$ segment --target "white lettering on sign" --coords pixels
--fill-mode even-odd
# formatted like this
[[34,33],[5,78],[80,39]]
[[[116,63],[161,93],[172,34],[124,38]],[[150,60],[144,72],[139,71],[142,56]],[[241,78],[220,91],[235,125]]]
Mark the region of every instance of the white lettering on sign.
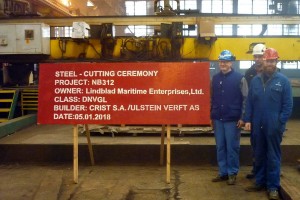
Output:
[[114,83],[115,85],[114,80],[107,80],[99,79],[96,79],[92,80],[92,85],[104,85],[102,86],[109,85],[114,85]]
[[111,106],[112,105],[89,105],[89,110],[92,111],[109,111]]
[[125,105],[113,105],[113,111],[126,111],[126,110],[124,106]]
[[55,88],[54,91],[55,94],[82,94],[83,92],[81,88]]
[[87,110],[86,106],[82,105],[54,105],[54,111],[85,111]]
[[115,71],[84,71],[83,74],[83,76],[88,77],[114,77],[115,75]]
[[117,76],[125,76],[123,77],[135,76],[139,77],[140,76],[149,76],[151,77],[156,76],[158,75],[158,71],[117,71]]
[[73,114],[67,113],[60,114],[54,113],[53,119],[73,119]]
[[94,102],[103,103],[107,103],[106,98],[104,97],[90,96],[83,96],[82,98],[82,102]]
[[199,111],[200,109],[200,105],[190,105],[189,111]]
[[72,119],[79,120],[111,120],[111,114],[81,114],[63,113],[54,113],[53,115],[53,119],[56,120],[74,120]]
[[76,73],[74,72],[76,71],[56,71],[55,73],[55,77],[77,77]]
[[79,97],[75,97],[71,96],[65,97],[56,96],[55,98],[54,96],[54,102],[57,102],[55,103],[60,102],[80,102],[80,98]]
[[68,80],[56,79],[54,82],[55,85],[89,85],[89,81],[86,79],[74,79]]
[[127,110],[134,111],[160,111],[162,110],[162,106],[160,105],[128,105],[128,106]]
[[120,94],[147,94],[147,90],[142,90],[134,88],[126,89],[122,88],[118,88],[117,93]]
[[90,88],[86,88],[85,91],[86,94],[116,94],[116,89],[114,88],[115,89],[102,88],[94,89]]
[[[128,77],[146,77],[148,76],[153,77],[158,75],[158,71],[150,71],[144,70],[138,71],[140,70],[135,70],[129,71],[131,70],[128,70],[124,71],[116,71],[118,72],[112,71],[85,71],[83,72],[83,76],[88,77],[114,77],[115,75],[119,76]],[[59,77],[58,75],[57,77]]]
[[156,94],[161,95],[185,95],[189,94],[188,95],[190,94],[189,90],[185,90],[173,89],[167,90],[159,89],[149,88],[149,94],[158,95]]
[[190,94],[191,95],[197,94],[198,95],[204,95],[203,90],[201,89],[191,89]]
[[187,109],[187,105],[164,105],[163,108],[164,106],[164,110],[169,111],[186,111]]

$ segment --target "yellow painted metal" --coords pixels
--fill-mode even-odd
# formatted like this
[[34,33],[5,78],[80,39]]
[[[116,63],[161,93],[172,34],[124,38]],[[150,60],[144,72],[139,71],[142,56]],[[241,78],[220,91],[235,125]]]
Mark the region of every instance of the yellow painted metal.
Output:
[[38,109],[38,89],[25,89],[21,91],[21,106],[22,116],[26,114],[24,113],[27,111],[37,111]]
[[268,47],[275,48],[278,52],[281,60],[300,60],[300,38],[218,38],[218,39],[213,46],[211,55],[209,60],[217,60],[218,55],[222,50],[227,49],[233,52],[236,56],[237,60],[252,60],[252,54],[246,53],[249,51],[249,47],[251,43],[258,43],[262,42]]
[[196,39],[194,38],[185,38],[184,43],[182,47],[182,59],[203,59],[207,60],[210,59],[211,53],[212,50],[214,45],[210,46],[212,45],[203,44]]
[[17,100],[18,98],[18,91],[16,90],[2,90],[1,88],[0,93],[0,113],[2,113],[3,117],[0,118],[0,122],[4,122],[9,120],[13,118]]
[[73,59],[80,58],[81,55],[86,52],[87,46],[88,46],[85,40],[81,40],[63,39],[52,39],[50,45],[51,52],[50,50],[51,59]]
[[253,58],[250,46],[254,43],[264,43],[268,47],[274,48],[279,52],[280,60],[300,60],[300,38],[218,38],[211,46],[199,43],[195,39],[187,38],[185,41],[184,47],[182,55],[182,58],[190,59],[197,58],[199,59],[208,58],[208,60],[217,60],[219,55],[221,51],[227,49],[231,51],[231,52],[235,54],[237,60],[252,60]]
[[[251,60],[253,59],[250,46],[254,43],[264,43],[268,47],[272,47],[278,50],[280,58],[280,60],[300,60],[300,38],[244,38],[219,38],[213,43],[211,45],[200,42],[197,38],[184,38],[180,49],[181,59],[192,59],[213,60],[217,60],[219,53],[226,48],[236,55],[237,60]],[[65,52],[62,54],[62,40],[58,39],[51,39],[51,59],[57,60],[66,59],[74,59],[83,58],[97,60],[97,59],[101,60],[101,45],[100,40],[93,39],[87,40],[77,40],[67,39],[65,45]],[[169,39],[159,39],[149,40],[148,49],[157,58],[162,58],[164,57],[162,49],[163,48],[162,44],[167,45],[168,49],[172,47]],[[127,38],[116,38],[113,54],[113,58],[117,59],[121,57],[122,46]],[[130,44],[128,46],[134,50],[135,47]],[[135,40],[148,40],[144,38],[138,39],[136,37]]]
[[43,23],[47,24],[51,26],[72,26],[73,21],[83,21],[91,25],[98,25],[104,23],[112,23],[115,25],[159,25],[162,23],[183,22],[183,24],[190,25],[200,24],[201,21],[208,21],[214,24],[299,24],[300,19],[300,15],[233,15],[228,14],[227,16],[222,15],[212,14],[202,15],[193,15],[161,16],[114,16],[110,17],[106,16],[94,16],[62,17],[48,18],[50,17],[23,17],[20,21],[20,18],[4,18],[0,19],[0,23]]

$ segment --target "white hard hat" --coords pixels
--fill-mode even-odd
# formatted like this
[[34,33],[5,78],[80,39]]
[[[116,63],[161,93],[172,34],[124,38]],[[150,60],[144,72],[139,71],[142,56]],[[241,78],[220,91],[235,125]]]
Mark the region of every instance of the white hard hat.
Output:
[[252,56],[253,55],[263,55],[265,50],[266,50],[266,46],[263,44],[256,44],[253,48]]

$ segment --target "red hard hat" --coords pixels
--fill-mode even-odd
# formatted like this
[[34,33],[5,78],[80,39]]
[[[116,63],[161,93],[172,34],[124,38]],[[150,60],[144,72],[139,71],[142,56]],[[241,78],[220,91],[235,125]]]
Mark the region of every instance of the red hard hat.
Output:
[[264,60],[274,60],[279,58],[278,52],[273,48],[267,48],[264,52],[263,56]]

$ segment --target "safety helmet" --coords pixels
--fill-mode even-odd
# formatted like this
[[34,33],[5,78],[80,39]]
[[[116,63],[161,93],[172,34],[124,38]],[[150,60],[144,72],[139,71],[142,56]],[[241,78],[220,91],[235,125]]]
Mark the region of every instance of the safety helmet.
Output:
[[235,56],[228,50],[223,50],[220,54],[218,58],[219,60],[228,61],[233,61],[235,60]]
[[265,50],[266,50],[266,46],[263,44],[256,44],[253,48],[252,56],[253,55],[263,55]]
[[278,52],[273,48],[267,48],[264,53],[263,55],[263,59],[266,60],[274,60],[279,58]]

